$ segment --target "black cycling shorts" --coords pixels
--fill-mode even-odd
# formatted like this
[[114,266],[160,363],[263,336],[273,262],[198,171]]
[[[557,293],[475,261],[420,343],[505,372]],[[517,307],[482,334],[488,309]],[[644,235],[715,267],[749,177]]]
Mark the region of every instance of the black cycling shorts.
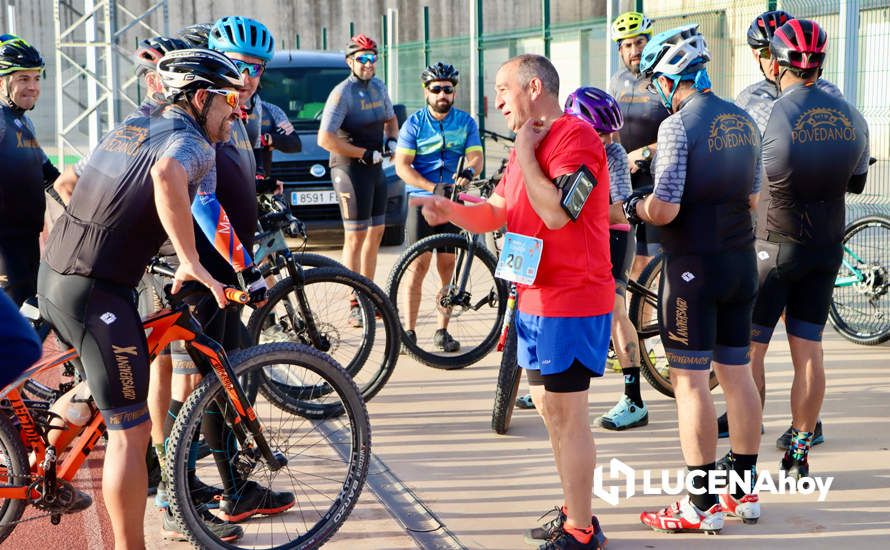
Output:
[[794,243],[775,243],[759,239],[756,243],[758,271],[760,287],[753,313],[753,325],[752,340],[759,343],[769,343],[775,326],[784,311],[787,334],[813,341],[821,341],[823,329],[828,317],[836,277],[842,261],[843,245],[810,247]]
[[610,249],[612,268],[612,274],[616,284],[616,295],[625,296],[631,267],[633,261],[635,249],[635,237],[632,231],[612,230],[610,232]]
[[708,370],[712,359],[726,365],[744,365],[748,363],[751,332],[751,314],[757,290],[757,276],[754,246],[709,255],[664,255],[665,262],[659,287],[659,321],[661,340],[671,367],[694,370]]
[[8,233],[0,233],[0,289],[4,290],[16,306],[20,307],[25,300],[36,295],[37,275],[40,257],[39,242],[39,233],[22,232]]
[[131,428],[150,420],[146,404],[149,376],[149,358],[145,334],[137,309],[134,289],[114,283],[77,275],[61,275],[42,262],[39,272],[37,286],[40,314],[53,326],[60,338],[76,349],[91,393],[109,429],[114,430]]
[[529,385],[534,386],[544,386],[546,391],[556,393],[569,393],[588,390],[590,385],[590,380],[594,373],[579,361],[576,358],[567,370],[554,374],[546,375],[542,375],[539,369],[525,369]]
[[360,231],[365,230],[369,227],[384,225],[387,201],[387,189],[381,165],[365,165],[355,161],[346,165],[331,167],[333,186],[338,195],[344,227],[345,231]]
[[[422,239],[433,235],[444,234],[459,234],[462,229],[451,223],[447,223],[431,227],[423,216],[421,207],[409,207],[406,219],[405,232],[406,244],[411,245]],[[454,254],[454,249],[450,247],[440,251]]]
[[[194,317],[202,325],[204,334],[221,344],[227,353],[235,351],[250,346],[250,337],[241,319],[241,313],[244,306],[232,304],[221,310],[210,292],[202,292],[189,297],[186,301],[192,306],[191,310]],[[209,371],[207,365],[196,365],[188,354],[183,341],[176,341],[171,344],[173,365],[173,373],[178,374],[200,374],[205,377]]]

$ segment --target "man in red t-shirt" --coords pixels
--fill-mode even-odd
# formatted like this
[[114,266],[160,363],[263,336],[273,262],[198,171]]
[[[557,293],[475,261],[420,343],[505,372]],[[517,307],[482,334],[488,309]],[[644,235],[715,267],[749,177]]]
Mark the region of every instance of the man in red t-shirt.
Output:
[[[528,375],[533,400],[548,430],[565,498],[557,521],[529,531],[526,538],[540,539],[541,548],[600,548],[606,540],[591,510],[592,477],[595,465],[595,446],[589,423],[587,394],[591,376],[602,376],[609,342],[614,290],[610,259],[608,220],[609,197],[608,172],[604,148],[594,129],[576,117],[565,115],[558,100],[559,77],[553,65],[544,57],[528,54],[513,58],[502,65],[496,76],[496,105],[517,137],[504,176],[490,199],[484,204],[467,207],[437,196],[413,198],[410,204],[423,206],[423,214],[432,226],[450,221],[475,233],[490,232],[506,223],[508,232],[532,249],[537,245],[539,262],[533,282],[519,285],[519,310],[516,319],[518,361]],[[561,205],[562,191],[553,183],[557,178],[575,173],[583,164],[597,181],[577,219],[573,222]],[[533,263],[534,254],[523,259]]]

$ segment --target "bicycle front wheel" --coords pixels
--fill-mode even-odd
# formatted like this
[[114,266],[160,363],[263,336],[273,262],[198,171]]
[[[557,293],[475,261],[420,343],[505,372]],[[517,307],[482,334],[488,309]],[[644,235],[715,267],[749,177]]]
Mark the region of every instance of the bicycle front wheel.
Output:
[[[406,250],[397,261],[389,277],[387,293],[395,307],[402,327],[402,342],[408,354],[427,366],[444,369],[460,369],[479,361],[489,353],[497,342],[504,315],[508,290],[506,284],[495,277],[496,259],[480,240],[471,242],[461,234],[439,234],[422,239]],[[436,331],[444,326],[458,345],[457,349],[445,346]],[[413,328],[417,339],[409,339],[405,331]]]
[[498,434],[505,434],[509,429],[521,380],[521,368],[518,364],[517,357],[517,337],[515,324],[510,322],[499,369],[492,414],[491,428]]
[[890,340],[890,266],[890,219],[883,216],[869,216],[855,221],[846,228],[843,242],[844,252],[843,261],[837,277],[829,311],[829,318],[832,325],[844,338],[856,343],[866,345],[876,345]]
[[[234,438],[241,426],[233,427],[234,411],[225,389],[215,375],[207,376],[183,405],[171,434],[166,464],[168,479],[174,480],[170,502],[171,510],[193,544],[201,548],[281,548],[317,548],[332,536],[347,518],[358,500],[367,475],[371,448],[370,428],[366,408],[357,388],[345,371],[329,357],[311,348],[293,343],[273,343],[249,348],[233,355],[231,361],[236,379],[249,380],[268,368],[283,369],[306,385],[330,388],[316,396],[307,396],[305,403],[324,408],[337,408],[345,413],[335,418],[313,420],[281,408],[260,396],[253,405],[264,436],[272,452],[283,456],[281,469],[270,468],[251,438]],[[240,524],[244,532],[241,539],[233,543],[221,541],[207,525],[208,514],[219,514],[190,499],[187,469],[191,444],[197,431],[202,429],[206,414],[220,414],[225,420],[222,436],[227,447],[195,461],[197,477],[204,483],[227,489],[225,499],[258,485],[293,498],[292,508],[274,515],[256,516]]]
[[[21,436],[4,413],[0,418],[0,485],[13,486],[27,486],[31,481],[28,458],[22,445]],[[26,504],[25,499],[13,499],[5,498],[0,500],[0,543],[6,539],[16,527],[16,523],[23,514]]]
[[[660,255],[653,258],[642,271],[636,282],[649,292],[645,294],[636,291],[629,285],[628,290],[631,295],[629,307],[629,316],[637,330],[641,356],[641,374],[657,391],[669,397],[675,397],[670,377],[670,367],[660,338],[658,316],[658,288],[663,266],[663,259]],[[709,377],[709,387],[712,391],[718,384],[716,373],[712,368]]]
[[[312,334],[298,300],[298,292],[302,291],[305,295],[320,343],[318,349],[328,354],[343,366],[356,382],[365,400],[369,400],[381,390],[391,375],[397,362],[399,349],[398,321],[392,306],[384,292],[370,280],[344,268],[328,267],[317,267],[303,271],[304,281],[301,288],[293,278],[285,278],[273,287],[265,304],[252,313],[248,325],[248,330],[254,343],[289,341],[314,346]],[[285,379],[274,369],[267,369],[258,388],[266,393],[268,398],[285,402],[291,399],[301,401],[305,395],[316,395],[320,388],[296,385]]]

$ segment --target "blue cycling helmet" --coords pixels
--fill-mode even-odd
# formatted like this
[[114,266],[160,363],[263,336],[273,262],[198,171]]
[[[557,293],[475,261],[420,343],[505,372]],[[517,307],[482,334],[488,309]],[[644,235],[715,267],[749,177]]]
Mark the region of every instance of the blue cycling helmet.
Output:
[[256,20],[239,16],[227,16],[216,21],[209,33],[209,48],[224,53],[235,53],[252,56],[267,61],[271,60],[274,52],[274,38],[266,26]]
[[660,86],[655,87],[662,103],[669,111],[673,111],[672,101],[677,89],[676,83],[683,80],[691,80],[695,89],[702,91],[711,88],[711,83],[704,65],[711,59],[705,39],[698,30],[698,24],[689,24],[662,32],[652,38],[646,45],[642,53],[639,69],[641,78],[654,80],[659,76],[664,76],[674,81],[670,96],[666,96]]

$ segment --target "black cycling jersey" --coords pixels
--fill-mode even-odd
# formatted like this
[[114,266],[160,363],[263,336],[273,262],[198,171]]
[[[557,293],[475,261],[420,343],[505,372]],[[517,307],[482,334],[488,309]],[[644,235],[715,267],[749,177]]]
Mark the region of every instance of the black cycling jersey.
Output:
[[[216,144],[216,197],[225,210],[234,231],[245,248],[252,252],[253,239],[257,226],[257,211],[255,179],[256,169],[252,144],[248,141],[245,127],[239,120],[232,123],[232,137],[228,142]],[[195,221],[195,241],[201,264],[220,282],[231,285],[236,283],[235,272],[230,263],[218,252]]]
[[35,132],[32,122],[23,112],[11,109],[3,103],[0,107],[0,173],[4,174],[0,186],[0,233],[39,233],[43,228],[45,205],[45,166],[49,161],[35,138]]
[[661,102],[658,96],[647,91],[648,80],[640,78],[625,68],[616,73],[612,78],[609,84],[609,92],[618,102],[623,115],[624,124],[619,133],[622,146],[629,152],[656,142],[659,124],[671,114]]
[[[334,132],[355,146],[378,151],[382,151],[385,122],[395,116],[393,107],[384,83],[376,78],[366,81],[359,79],[355,75],[351,75],[333,89],[328,98],[323,111],[320,127],[322,131]],[[339,166],[359,160],[331,154],[330,166]]]
[[667,254],[708,254],[730,249],[750,246],[754,239],[748,196],[759,191],[761,178],[760,135],[751,117],[737,106],[709,92],[703,93],[696,92],[682,102],[678,111],[662,123],[658,133],[659,154],[656,158],[654,173],[655,184],[654,193],[657,198],[680,206],[679,215],[670,223],[661,227],[661,241]]
[[166,237],[155,206],[154,185],[149,169],[163,157],[176,159],[186,171],[191,199],[200,190],[211,194],[216,184],[215,151],[195,121],[178,107],[171,107],[152,117],[132,117],[103,137],[84,168],[66,211],[59,219],[48,238],[46,249],[46,263],[61,274],[77,274],[135,287],[152,256],[156,253]]
[[813,85],[796,85],[787,90],[774,103],[763,138],[763,163],[769,183],[766,195],[758,206],[757,237],[778,242],[793,242],[816,245],[841,243],[845,220],[845,194],[853,176],[867,174],[869,160],[868,129],[863,116],[849,103]]
[[[772,105],[779,96],[777,86],[767,79],[763,79],[742,90],[737,97],[735,103],[750,114],[757,124],[761,134],[765,131]],[[816,86],[833,96],[843,99],[843,94],[835,85],[828,81],[820,78],[816,82]]]

